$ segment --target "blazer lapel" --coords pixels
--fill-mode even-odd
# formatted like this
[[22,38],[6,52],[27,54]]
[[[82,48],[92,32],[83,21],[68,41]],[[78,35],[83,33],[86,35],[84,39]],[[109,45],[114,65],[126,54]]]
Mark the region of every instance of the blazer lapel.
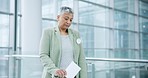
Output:
[[59,42],[61,42],[60,39],[61,40],[60,36],[60,32],[58,26],[54,28],[54,32],[55,32],[57,37],[59,40]]
[[[60,50],[59,55],[59,60],[58,65],[60,68],[60,65],[61,53],[62,48],[61,43],[60,32],[58,26],[56,26],[55,28],[54,26],[54,31],[56,35],[56,37],[58,40],[58,44],[55,45],[58,45]],[[56,46],[55,49],[57,48]]]

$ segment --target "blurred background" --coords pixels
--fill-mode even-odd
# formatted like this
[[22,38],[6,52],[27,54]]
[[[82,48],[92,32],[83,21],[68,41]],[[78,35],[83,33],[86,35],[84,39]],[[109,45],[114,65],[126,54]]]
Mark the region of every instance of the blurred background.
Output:
[[41,35],[43,29],[49,27],[53,27],[57,25],[56,17],[61,6],[68,6],[74,9],[74,19],[71,28],[72,28],[80,32],[83,43],[86,58],[87,62],[88,71],[88,78],[148,78],[148,0],[0,0],[0,78],[41,78],[42,70],[42,65],[39,59],[39,43]]

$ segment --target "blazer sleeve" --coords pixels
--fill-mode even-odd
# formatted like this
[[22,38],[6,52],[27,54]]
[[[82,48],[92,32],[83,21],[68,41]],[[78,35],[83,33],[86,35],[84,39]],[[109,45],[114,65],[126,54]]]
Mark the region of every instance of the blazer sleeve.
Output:
[[[80,46],[80,50],[79,59],[78,58],[79,65],[81,68],[81,69],[80,73],[79,78],[87,78],[87,66],[85,56],[83,47],[81,42]],[[78,34],[79,39],[80,37],[79,32]]]
[[46,30],[48,29],[44,30],[40,41],[40,50],[39,48],[40,54],[39,52],[40,56],[40,59],[44,67],[45,70],[46,68],[46,71],[52,75],[56,72],[55,71],[59,69],[60,68],[57,68],[50,57],[50,32],[49,31],[51,30]]

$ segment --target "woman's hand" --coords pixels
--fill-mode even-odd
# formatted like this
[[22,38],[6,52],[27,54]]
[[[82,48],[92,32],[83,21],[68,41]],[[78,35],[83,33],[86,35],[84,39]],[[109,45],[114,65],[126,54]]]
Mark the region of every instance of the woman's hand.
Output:
[[57,76],[61,78],[66,78],[67,72],[65,70],[61,69],[60,69],[55,72],[55,76]]

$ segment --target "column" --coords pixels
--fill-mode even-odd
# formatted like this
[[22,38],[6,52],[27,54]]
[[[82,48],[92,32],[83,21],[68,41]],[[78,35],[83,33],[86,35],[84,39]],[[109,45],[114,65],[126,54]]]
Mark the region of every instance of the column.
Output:
[[41,9],[41,0],[22,0],[22,29],[21,27],[22,31],[22,36],[21,34],[22,38],[21,36],[22,40],[21,38],[22,50],[22,54],[38,54],[39,44],[40,39],[41,35],[41,22],[42,24],[41,19],[42,15],[41,14],[42,10]]
[[[42,13],[41,15],[42,9],[41,11],[42,5],[42,0],[22,0],[21,4],[22,18],[21,36],[21,43],[22,51],[22,55],[38,55],[39,53],[39,43],[41,36],[42,24],[41,26],[42,22]],[[21,66],[21,78],[41,78],[41,76],[40,76],[42,71],[41,70],[41,64],[39,58],[28,58],[24,57],[23,59],[22,57]]]

